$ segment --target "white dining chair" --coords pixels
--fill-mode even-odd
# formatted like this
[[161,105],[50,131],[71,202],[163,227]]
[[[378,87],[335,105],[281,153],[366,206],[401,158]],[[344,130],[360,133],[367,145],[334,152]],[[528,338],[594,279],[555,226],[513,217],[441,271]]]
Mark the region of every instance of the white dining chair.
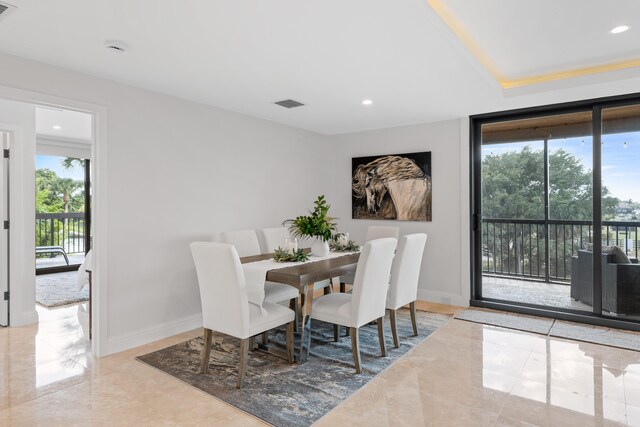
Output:
[[[253,230],[242,230],[238,231],[229,231],[221,233],[221,238],[223,242],[234,246],[240,257],[252,256],[261,254],[260,246],[256,232]],[[286,284],[266,281],[265,286],[265,301],[273,303],[278,303],[297,299],[299,292],[296,288]]]
[[[382,238],[394,238],[397,240],[399,237],[399,227],[393,226],[368,226],[367,230],[365,243],[371,240]],[[340,292],[342,293],[346,292],[346,284],[353,284],[354,280],[354,273],[349,273],[340,277]]]
[[262,253],[272,253],[279,247],[284,248],[285,241],[287,238],[291,238],[290,234],[287,228],[283,227],[274,227],[270,228],[266,228],[261,230],[264,245]]
[[352,349],[356,373],[361,373],[361,364],[359,346],[359,328],[373,321],[377,321],[378,332],[382,356],[386,356],[386,346],[384,336],[384,327],[385,307],[387,292],[389,286],[388,282],[397,240],[393,238],[384,238],[370,241],[365,244],[360,255],[356,270],[352,294],[342,293],[334,293],[322,296],[314,301],[310,318],[334,324],[334,340],[338,340],[339,325],[349,328],[352,344]]
[[295,314],[291,309],[265,301],[262,306],[267,314],[263,314],[260,307],[248,302],[245,279],[237,251],[231,244],[208,242],[195,242],[190,245],[196,268],[201,299],[204,331],[204,344],[200,372],[208,373],[213,331],[229,335],[240,339],[240,360],[238,370],[237,388],[241,388],[246,374],[248,353],[250,345],[250,338],[271,329],[286,324],[286,353],[289,363],[293,363],[293,330]]
[[423,255],[427,239],[427,235],[423,233],[404,235],[399,241],[398,246],[391,270],[390,286],[385,307],[390,311],[390,321],[394,345],[395,349],[399,347],[396,319],[397,310],[405,305],[409,304],[414,336],[418,335],[416,316],[416,305],[418,284]]
[[[240,230],[236,231],[231,231],[221,232],[221,238],[222,242],[230,244],[234,246],[240,257],[252,256],[261,254],[259,241],[255,230]],[[297,313],[299,312],[298,305],[298,300],[299,292],[297,288],[286,284],[274,282],[266,281],[264,289],[265,291],[264,301],[275,304],[283,302],[289,302],[289,307]],[[263,344],[267,344],[268,338],[266,332],[262,338]]]
[[244,257],[262,254],[261,253],[260,245],[255,230],[246,229],[248,230],[241,230],[227,231],[220,233],[220,242],[234,245],[239,257]]

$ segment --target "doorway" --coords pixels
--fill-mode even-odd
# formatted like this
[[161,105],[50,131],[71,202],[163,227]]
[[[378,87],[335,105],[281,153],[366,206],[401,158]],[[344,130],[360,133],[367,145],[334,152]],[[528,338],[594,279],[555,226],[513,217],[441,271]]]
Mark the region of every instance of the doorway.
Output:
[[74,334],[81,342],[91,338],[90,324],[91,302],[90,286],[87,279],[85,257],[91,247],[91,185],[92,115],[85,113],[57,108],[37,106],[35,110],[36,128],[35,182],[36,186],[35,203],[35,254],[36,292],[35,296],[39,318],[49,321],[63,317],[65,326],[83,332]]
[[2,218],[3,224],[0,234],[0,326],[9,326],[9,321],[9,243],[8,239],[9,235],[6,225],[9,220],[9,160],[6,154],[9,150],[11,134],[0,129],[0,143],[3,155],[0,164],[0,218]]
[[472,287],[471,304],[534,314],[541,314],[583,322],[640,329],[640,192],[635,184],[638,180],[637,166],[640,162],[640,95],[625,96],[475,116],[471,118],[472,130]]

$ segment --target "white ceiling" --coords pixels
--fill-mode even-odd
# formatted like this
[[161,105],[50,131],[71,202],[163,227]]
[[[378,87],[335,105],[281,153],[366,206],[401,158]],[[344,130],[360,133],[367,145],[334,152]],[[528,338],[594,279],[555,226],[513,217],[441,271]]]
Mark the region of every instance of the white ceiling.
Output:
[[36,107],[36,133],[39,138],[45,138],[70,142],[91,143],[92,139],[92,115],[79,112],[43,107]]
[[[508,94],[457,37],[426,0],[192,0],[181,2],[161,0],[50,0],[44,1],[10,0],[19,8],[0,22],[0,51],[35,60],[326,134],[332,134],[448,119],[481,112],[531,103],[530,93],[519,97]],[[615,51],[608,42],[597,46],[584,33],[577,16],[587,25],[599,24],[596,33],[608,28],[616,16],[621,20],[638,15],[636,0],[598,1],[578,1],[443,0],[465,23],[503,71],[517,76],[629,55],[629,44]],[[121,39],[130,46],[127,52],[120,54],[106,51],[103,43],[108,39]],[[290,110],[272,104],[288,97],[308,105]],[[565,16],[571,17],[571,31],[556,25]],[[640,22],[623,37],[638,37]],[[373,99],[373,106],[360,105],[364,98]],[[570,92],[554,101],[576,96]],[[577,27],[583,36],[573,37]],[[579,79],[572,85],[589,83]],[[542,25],[546,18],[554,24]],[[528,25],[538,20],[542,26]],[[614,73],[609,80],[620,77]]]
[[[640,0],[628,0],[605,1],[597,0],[544,0],[530,1],[496,0],[471,1],[466,0],[431,0],[435,7],[444,7],[452,19],[469,38],[492,69],[505,80],[527,79],[541,75],[564,72],[640,59]],[[609,30],[621,25],[631,26],[631,31],[613,35]]]

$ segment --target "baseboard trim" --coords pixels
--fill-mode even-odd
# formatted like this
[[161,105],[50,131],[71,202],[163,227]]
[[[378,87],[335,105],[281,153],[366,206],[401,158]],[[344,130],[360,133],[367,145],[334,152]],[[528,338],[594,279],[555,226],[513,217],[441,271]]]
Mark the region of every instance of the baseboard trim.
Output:
[[107,350],[104,355],[113,354],[127,350],[185,332],[202,327],[202,314],[197,314],[165,323],[154,327],[107,339]]
[[39,321],[39,317],[37,312],[34,308],[34,310],[20,313],[17,317],[15,314],[10,314],[10,326],[24,326],[33,324],[37,324]]
[[418,299],[435,303],[455,306],[462,307],[469,307],[469,298],[458,295],[427,290],[418,289]]

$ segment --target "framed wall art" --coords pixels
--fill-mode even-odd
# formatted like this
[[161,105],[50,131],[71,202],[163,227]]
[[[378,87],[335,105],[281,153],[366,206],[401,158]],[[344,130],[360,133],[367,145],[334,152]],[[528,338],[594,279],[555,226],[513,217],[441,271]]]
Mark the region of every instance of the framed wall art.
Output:
[[374,156],[352,158],[352,218],[408,221],[432,221],[432,211],[431,152],[414,153]]

